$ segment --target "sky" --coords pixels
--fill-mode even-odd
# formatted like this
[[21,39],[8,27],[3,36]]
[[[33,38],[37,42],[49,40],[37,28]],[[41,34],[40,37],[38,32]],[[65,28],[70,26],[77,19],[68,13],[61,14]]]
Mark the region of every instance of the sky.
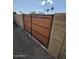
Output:
[[[50,13],[57,12],[55,13],[66,12],[66,0],[47,0],[50,2],[50,5],[49,4],[45,4],[46,0],[43,1],[39,0],[13,0],[13,11],[17,12],[18,14],[20,10],[21,11],[23,12],[21,13],[27,13],[27,14],[33,11],[37,12],[37,13],[41,12],[45,13],[49,13],[45,10],[47,9],[51,9],[52,5],[54,8],[54,10],[48,12]],[[51,2],[49,1],[53,1]]]

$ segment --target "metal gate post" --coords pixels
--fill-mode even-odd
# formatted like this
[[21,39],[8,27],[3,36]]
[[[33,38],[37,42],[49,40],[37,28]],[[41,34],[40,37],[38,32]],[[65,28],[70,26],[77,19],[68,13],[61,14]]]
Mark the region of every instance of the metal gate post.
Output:
[[53,20],[53,16],[55,15],[50,15],[52,16],[50,28],[49,36],[48,40],[49,38],[48,43],[47,49],[49,45],[49,43],[50,37],[52,28]]
[[24,18],[24,14],[22,14],[23,16],[23,27],[25,31],[25,29]]
[[31,37],[32,35],[32,14],[31,16]]

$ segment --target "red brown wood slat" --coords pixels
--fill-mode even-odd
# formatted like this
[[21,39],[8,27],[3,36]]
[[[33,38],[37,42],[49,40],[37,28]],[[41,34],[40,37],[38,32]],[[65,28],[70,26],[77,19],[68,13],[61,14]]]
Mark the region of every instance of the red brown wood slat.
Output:
[[32,23],[45,27],[49,29],[50,29],[51,20],[47,19],[39,18],[32,18]]
[[33,36],[42,44],[46,47],[48,46],[49,38],[51,28],[50,30],[51,27],[51,23],[52,17],[50,14],[50,16],[46,15],[24,15],[24,26],[26,31],[32,33]]
[[32,33],[35,38],[46,47],[49,45],[46,43],[48,43],[48,39],[40,35],[34,31],[32,29]]
[[34,30],[47,38],[49,37],[49,30],[36,25],[32,24],[32,30]]

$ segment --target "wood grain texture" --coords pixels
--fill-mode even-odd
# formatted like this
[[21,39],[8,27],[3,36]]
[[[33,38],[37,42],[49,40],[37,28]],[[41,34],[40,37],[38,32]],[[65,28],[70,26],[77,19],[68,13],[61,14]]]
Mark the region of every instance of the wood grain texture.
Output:
[[48,39],[49,41],[49,36],[50,32],[51,28],[50,30],[51,24],[52,16],[44,15],[31,15],[33,16],[29,15],[25,15],[24,18],[24,20],[25,30],[29,32],[32,32],[32,35],[35,37],[37,37],[35,38],[45,46],[48,46],[48,41],[49,43]]

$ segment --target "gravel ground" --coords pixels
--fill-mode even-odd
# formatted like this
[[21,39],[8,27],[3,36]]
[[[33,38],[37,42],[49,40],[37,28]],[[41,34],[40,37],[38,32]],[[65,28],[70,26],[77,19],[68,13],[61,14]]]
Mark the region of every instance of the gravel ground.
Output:
[[18,26],[17,27],[14,23],[13,28],[13,59],[56,59],[52,56],[38,44],[24,31]]

